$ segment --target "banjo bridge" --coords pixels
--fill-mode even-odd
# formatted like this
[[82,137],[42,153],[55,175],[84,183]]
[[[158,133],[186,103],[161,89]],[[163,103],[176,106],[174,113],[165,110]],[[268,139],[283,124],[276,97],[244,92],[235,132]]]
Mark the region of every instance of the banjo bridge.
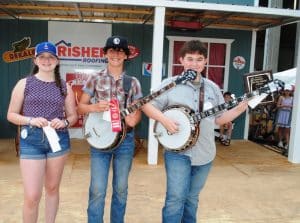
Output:
[[94,132],[97,137],[101,137],[100,136],[97,132],[95,128],[92,128]]

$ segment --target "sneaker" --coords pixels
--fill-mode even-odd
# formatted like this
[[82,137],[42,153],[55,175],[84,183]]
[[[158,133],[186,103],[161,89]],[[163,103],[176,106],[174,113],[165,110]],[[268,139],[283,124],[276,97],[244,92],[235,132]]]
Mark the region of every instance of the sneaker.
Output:
[[277,144],[279,145],[277,146],[282,148],[283,146],[283,142],[281,141]]
[[287,151],[288,148],[288,145],[287,143],[284,147]]

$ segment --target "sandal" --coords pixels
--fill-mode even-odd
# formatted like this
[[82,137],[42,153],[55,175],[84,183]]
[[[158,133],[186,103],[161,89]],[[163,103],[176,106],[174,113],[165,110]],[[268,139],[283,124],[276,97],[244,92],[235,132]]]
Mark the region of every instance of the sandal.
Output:
[[221,139],[221,144],[225,146],[229,146],[231,141],[230,139],[226,139],[226,141],[224,138],[222,141]]
[[223,138],[224,137],[220,135],[219,138],[220,143],[222,143],[222,141],[226,140]]

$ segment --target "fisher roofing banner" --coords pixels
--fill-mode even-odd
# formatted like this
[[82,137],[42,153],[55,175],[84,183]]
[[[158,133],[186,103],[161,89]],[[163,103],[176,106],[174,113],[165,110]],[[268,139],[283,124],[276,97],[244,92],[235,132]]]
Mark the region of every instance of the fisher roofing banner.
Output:
[[[103,68],[106,64],[106,60],[102,49],[105,44],[107,38],[111,36],[112,30],[111,24],[90,23],[70,22],[62,22],[50,21],[48,25],[48,40],[52,42],[57,46],[57,50],[60,61],[60,67],[61,77],[67,81],[71,85],[75,95],[77,104],[81,94],[81,90],[89,74]],[[78,121],[73,128],[70,129],[70,138],[83,138],[82,126],[83,122],[83,116],[80,116]]]

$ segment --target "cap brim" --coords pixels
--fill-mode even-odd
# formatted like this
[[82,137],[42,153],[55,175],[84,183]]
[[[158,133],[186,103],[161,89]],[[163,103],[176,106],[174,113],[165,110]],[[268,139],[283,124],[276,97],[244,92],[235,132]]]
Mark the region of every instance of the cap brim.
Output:
[[111,46],[107,46],[103,48],[104,52],[108,51],[107,50],[112,48],[113,49],[123,49],[126,55],[129,56],[130,54],[130,49],[128,48],[119,47]]

